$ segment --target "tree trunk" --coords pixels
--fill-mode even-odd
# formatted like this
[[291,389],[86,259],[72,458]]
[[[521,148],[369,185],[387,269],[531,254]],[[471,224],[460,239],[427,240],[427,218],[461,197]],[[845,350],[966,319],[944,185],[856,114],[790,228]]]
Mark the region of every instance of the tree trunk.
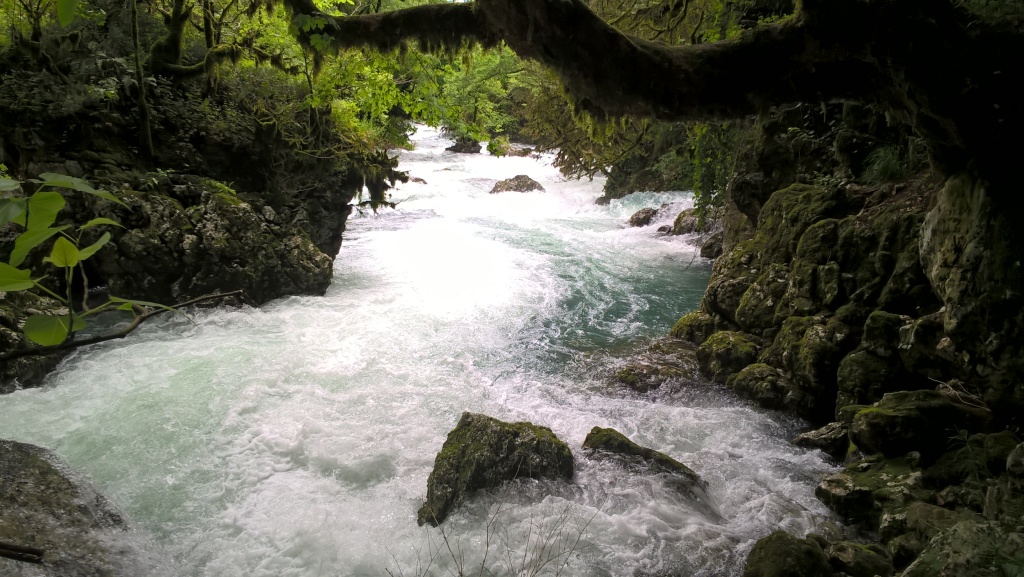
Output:
[[146,96],[146,86],[141,61],[140,33],[139,29],[137,0],[130,0],[131,8],[131,31],[135,54],[134,56],[135,76],[138,87],[139,95],[138,99],[140,119],[141,142],[145,154],[148,159],[152,159],[155,155],[154,147],[151,130],[150,112]]

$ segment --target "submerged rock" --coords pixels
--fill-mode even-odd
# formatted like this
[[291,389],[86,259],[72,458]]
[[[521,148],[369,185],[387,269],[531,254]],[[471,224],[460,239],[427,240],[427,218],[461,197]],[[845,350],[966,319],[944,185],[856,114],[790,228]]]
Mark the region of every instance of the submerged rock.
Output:
[[65,577],[147,574],[130,547],[123,545],[127,530],[126,521],[111,503],[51,452],[38,446],[0,439],[0,542],[16,546],[43,550],[42,564],[27,564],[0,557],[0,575],[9,576],[23,575]]
[[516,192],[543,191],[545,190],[542,185],[527,175],[517,175],[517,176],[497,182],[491,190],[490,194],[505,192]]
[[538,479],[545,478],[571,480],[574,473],[574,465],[570,448],[548,428],[525,422],[507,423],[486,415],[464,412],[456,427],[451,431],[436,458],[434,468],[427,481],[427,500],[418,512],[418,524],[437,525],[444,521],[453,509],[474,491],[498,486],[507,481],[522,477]]
[[594,427],[584,441],[583,448],[599,458],[612,458],[624,462],[627,466],[647,472],[669,476],[674,487],[689,500],[692,505],[704,516],[715,521],[722,520],[721,516],[712,504],[707,491],[707,483],[695,472],[684,464],[663,453],[634,443],[617,430],[609,428]]

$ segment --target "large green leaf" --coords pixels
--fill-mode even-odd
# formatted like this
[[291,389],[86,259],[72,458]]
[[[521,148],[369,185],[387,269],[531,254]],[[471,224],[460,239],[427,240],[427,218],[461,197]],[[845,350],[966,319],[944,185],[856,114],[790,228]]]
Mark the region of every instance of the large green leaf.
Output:
[[26,290],[33,287],[34,283],[30,279],[30,271],[19,269],[5,263],[0,262],[0,292],[17,291]]
[[61,26],[68,26],[74,19],[79,0],[57,0],[57,15]]
[[16,180],[3,177],[5,178],[0,178],[0,191],[11,191],[16,190],[20,188],[20,182]]
[[38,230],[45,229],[52,225],[56,219],[57,215],[64,207],[66,203],[63,197],[60,193],[53,191],[40,191],[35,193],[29,198],[28,205],[28,219],[26,228],[30,230]]
[[65,188],[74,190],[96,196],[126,207],[128,206],[114,195],[108,191],[95,189],[84,180],[79,178],[53,173],[42,173],[39,180],[32,181],[47,186]]
[[78,331],[85,328],[86,322],[80,316],[73,319],[68,315],[59,316],[33,315],[26,319],[23,329],[26,338],[39,345],[46,346],[55,346],[64,342],[72,330]]
[[110,225],[119,227],[123,228],[125,227],[118,222],[109,218],[99,217],[100,218],[95,218],[80,226],[78,230],[85,230],[96,226],[105,225]]
[[23,263],[29,251],[54,235],[65,229],[69,228],[69,225],[59,227],[36,230],[27,230],[18,236],[15,241],[15,246],[11,254],[9,264],[16,267]]
[[16,198],[14,199],[0,199],[0,227],[10,222],[15,222],[24,226],[24,217],[26,202],[25,198]]
[[110,233],[104,233],[95,243],[85,248],[80,250],[79,257],[80,260],[85,260],[93,255],[109,241],[111,237]]
[[80,252],[76,245],[66,238],[62,236],[57,238],[52,248],[50,256],[45,258],[44,261],[49,262],[60,268],[70,268],[76,266],[81,259]]

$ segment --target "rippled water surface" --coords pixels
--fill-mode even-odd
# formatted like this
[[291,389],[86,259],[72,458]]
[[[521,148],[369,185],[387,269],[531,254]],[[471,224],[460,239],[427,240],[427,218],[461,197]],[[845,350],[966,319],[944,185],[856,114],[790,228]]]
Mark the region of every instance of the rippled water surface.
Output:
[[[196,311],[195,324],[171,317],[145,326],[127,339],[78,352],[42,388],[0,397],[0,436],[51,447],[88,475],[132,520],[136,545],[149,553],[149,574],[183,576],[315,576],[447,574],[461,566],[466,574],[643,575],[737,575],[753,541],[779,527],[801,534],[830,519],[813,495],[814,480],[829,468],[820,455],[795,448],[787,440],[799,423],[757,410],[707,385],[646,398],[608,388],[603,378],[621,355],[645,338],[663,335],[681,314],[697,307],[711,269],[683,239],[623,226],[636,209],[670,203],[665,219],[690,203],[686,193],[636,194],[601,208],[593,204],[602,182],[564,181],[544,158],[499,158],[443,152],[446,141],[424,127],[415,150],[402,153],[402,168],[427,182],[399,185],[397,210],[353,217],[336,264],[335,282],[324,297],[289,297],[259,308]],[[436,453],[463,410],[546,425],[573,447],[577,472],[573,483],[522,482],[479,496],[450,517],[441,531],[414,523]],[[578,448],[592,426],[615,427],[640,444],[666,452],[702,475],[722,519],[709,519],[662,479],[590,459]],[[547,192],[487,194],[495,180],[526,173],[543,184]]]

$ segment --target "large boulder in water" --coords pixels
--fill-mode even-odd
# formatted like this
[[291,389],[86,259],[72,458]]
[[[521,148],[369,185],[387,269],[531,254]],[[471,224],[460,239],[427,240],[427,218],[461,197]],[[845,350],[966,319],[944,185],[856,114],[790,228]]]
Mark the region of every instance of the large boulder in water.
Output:
[[65,577],[147,574],[130,548],[122,545],[127,529],[125,521],[110,502],[94,490],[90,483],[73,472],[63,461],[47,450],[33,445],[0,439],[0,552],[21,553],[26,560],[33,558],[38,551],[42,552],[42,564],[30,564],[0,557],[0,575],[9,576],[23,575]]
[[569,447],[548,428],[525,422],[508,423],[485,415],[465,412],[457,425],[449,434],[441,450],[436,457],[434,468],[429,476],[427,486],[427,500],[418,512],[418,523],[436,525],[444,521],[453,509],[474,491],[498,486],[507,481],[523,477],[538,479],[547,478],[571,480],[574,473],[573,458]]
[[543,186],[527,175],[518,175],[511,178],[499,181],[496,183],[490,192],[492,194],[503,192],[511,192],[545,191]]
[[642,227],[650,225],[657,214],[658,210],[650,207],[641,209],[635,213],[628,219],[627,224],[631,227]]

